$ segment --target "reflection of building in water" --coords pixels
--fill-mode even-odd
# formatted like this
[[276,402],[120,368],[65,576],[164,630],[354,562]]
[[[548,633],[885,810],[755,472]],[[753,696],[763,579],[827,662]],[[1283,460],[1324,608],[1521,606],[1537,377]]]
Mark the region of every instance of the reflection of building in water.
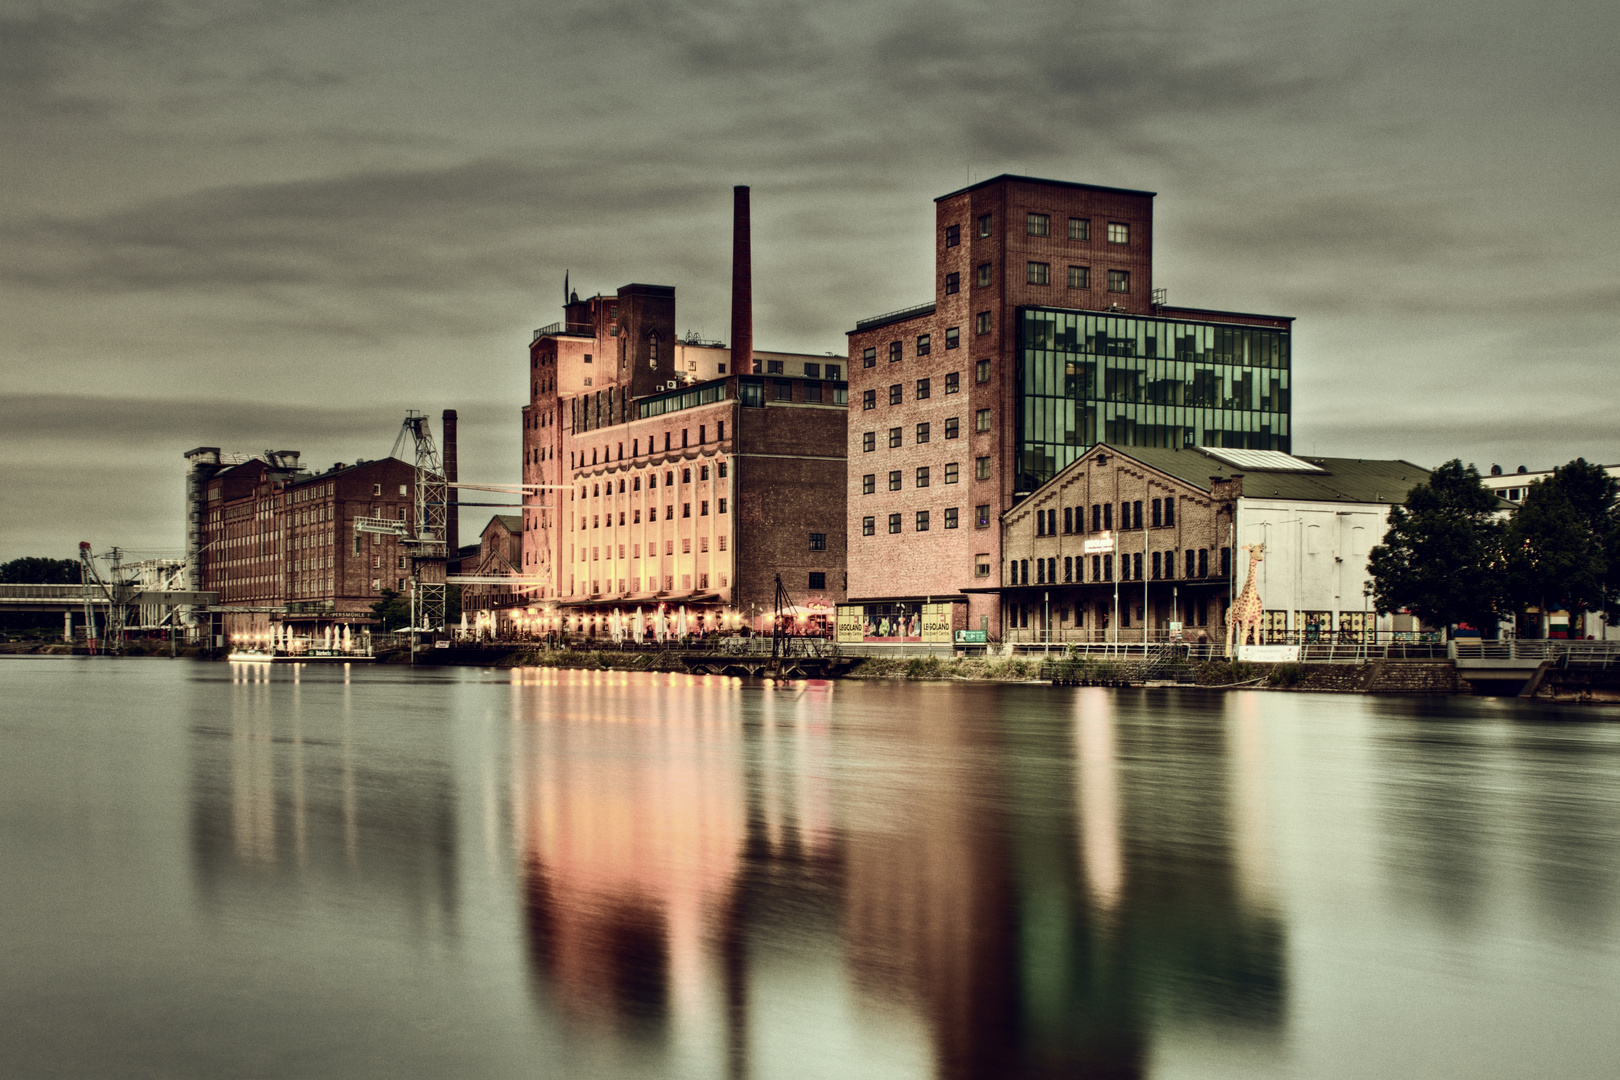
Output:
[[[342,889],[345,905],[364,907],[368,894],[377,897],[379,908],[453,914],[456,904],[456,827],[453,782],[448,765],[431,754],[418,755],[406,769],[398,755],[394,736],[374,714],[332,706],[329,696],[305,713],[299,687],[286,680],[304,677],[290,670],[236,668],[229,716],[195,727],[191,739],[191,826],[193,859],[200,891],[210,898],[243,887],[253,891]],[[330,688],[332,671],[307,688],[312,696]]]
[[647,682],[609,673],[549,672],[514,674],[519,686],[534,684],[536,693],[514,697],[514,815],[524,865],[528,927],[538,975],[559,990],[557,1001],[579,1021],[627,1022],[647,1032],[663,1025],[674,1042],[695,1046],[707,1031],[730,1030],[732,1064],[744,1048],[748,924],[783,867],[804,867],[807,875],[822,874],[831,855],[830,794],[826,772],[828,720],[812,695],[765,694],[758,720],[741,721],[738,680],[671,676],[656,688],[657,715],[646,715]]
[[[847,939],[855,976],[876,994],[910,1001],[930,1017],[939,1077],[1144,1076],[1150,1023],[1166,1014],[1252,1031],[1274,1031],[1280,1024],[1284,995],[1282,930],[1272,914],[1246,905],[1227,833],[1229,790],[1220,729],[1122,723],[1112,712],[1118,696],[1099,691],[1077,694],[1074,729],[1052,723],[1044,710],[1038,723],[1009,721],[1003,700],[979,714],[922,708],[905,733],[909,754],[932,767],[883,772],[892,811],[852,830],[847,849]],[[1150,789],[1121,763],[1154,759]]]

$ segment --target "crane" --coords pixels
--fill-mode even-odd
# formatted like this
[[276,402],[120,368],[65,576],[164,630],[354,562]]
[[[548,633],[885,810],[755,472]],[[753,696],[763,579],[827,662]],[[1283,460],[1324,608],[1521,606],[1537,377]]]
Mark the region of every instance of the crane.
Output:
[[410,447],[414,461],[414,515],[406,522],[380,517],[356,517],[355,532],[393,535],[408,550],[410,562],[412,653],[414,657],[419,633],[443,631],[445,620],[447,536],[446,522],[448,485],[444,469],[425,414],[408,409],[390,455],[399,459],[403,448]]

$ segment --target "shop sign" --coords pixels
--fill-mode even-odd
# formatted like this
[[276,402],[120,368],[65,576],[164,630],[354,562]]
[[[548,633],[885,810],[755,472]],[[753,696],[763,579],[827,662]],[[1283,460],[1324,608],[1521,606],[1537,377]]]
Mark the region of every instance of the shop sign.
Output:
[[1083,552],[1088,555],[1112,553],[1115,549],[1113,533],[1105,531],[1094,538],[1083,541]]
[[987,644],[987,630],[957,630],[955,634],[955,643],[960,645],[981,644]]

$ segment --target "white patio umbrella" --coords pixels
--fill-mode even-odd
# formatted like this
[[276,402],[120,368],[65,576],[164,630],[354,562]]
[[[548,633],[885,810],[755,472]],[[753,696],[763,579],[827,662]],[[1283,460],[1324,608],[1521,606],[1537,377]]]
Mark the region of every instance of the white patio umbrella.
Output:
[[616,607],[612,613],[610,621],[610,631],[612,639],[615,645],[622,644],[624,637],[623,617],[620,609]]
[[653,626],[655,639],[661,644],[665,641],[667,635],[664,614],[664,609],[661,604],[653,613]]
[[460,626],[461,637],[465,638],[467,636],[468,628],[467,616],[465,610],[461,611]]
[[684,604],[680,607],[678,615],[676,635],[678,639],[685,639],[689,634],[689,628],[687,610]]
[[344,624],[342,634],[342,646],[345,651],[349,651],[351,647],[352,642],[350,624]]
[[644,641],[644,625],[641,607],[638,605],[635,609],[632,618],[632,636],[635,643],[639,645]]

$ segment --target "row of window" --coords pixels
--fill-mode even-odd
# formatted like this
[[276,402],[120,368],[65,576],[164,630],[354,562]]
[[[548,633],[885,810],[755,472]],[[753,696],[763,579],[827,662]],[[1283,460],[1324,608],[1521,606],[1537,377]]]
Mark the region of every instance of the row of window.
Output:
[[[916,356],[931,355],[932,336],[931,332],[917,335],[915,347]],[[960,343],[960,332],[958,327],[950,327],[944,331],[945,345],[946,350],[958,348]],[[863,349],[862,364],[865,369],[875,367],[877,362],[877,346],[868,346]],[[902,341],[896,340],[889,343],[887,349],[889,362],[898,362],[903,359]]]
[[[589,484],[589,496],[587,496],[587,486],[582,484],[578,495],[579,499],[614,494],[614,480]],[[722,480],[728,476],[727,462],[722,461],[715,464],[715,476]],[[687,484],[692,482],[693,468],[684,466],[680,471],[680,483]],[[710,466],[702,463],[698,468],[698,480],[702,482],[710,480]],[[664,472],[664,483],[666,487],[674,487],[676,470],[671,469]],[[630,491],[641,491],[642,479],[640,475],[629,478]],[[648,490],[658,489],[658,474],[652,471],[647,478]],[[617,493],[626,493],[627,478],[620,478],[617,482]]]
[[[582,545],[579,549],[579,558],[583,561],[601,561],[603,547],[595,546],[590,548],[589,560],[586,560],[585,549]],[[650,541],[646,547],[646,557],[652,560],[659,557],[658,541]],[[638,543],[630,545],[630,559],[642,559],[642,546]],[[681,554],[692,554],[692,538],[682,538],[681,543]],[[699,538],[699,553],[708,553],[710,549],[709,538],[705,536]],[[675,554],[675,540],[666,540],[663,555],[671,556]],[[726,552],[728,537],[723,534],[717,537],[718,551]],[[622,560],[626,558],[626,545],[620,542],[617,546],[617,557]],[[614,548],[610,543],[607,547],[607,558],[610,562],[614,557]]]
[[[1151,528],[1172,527],[1176,524],[1176,497],[1152,498],[1147,504],[1149,511],[1148,521]],[[1119,502],[1119,530],[1143,529],[1144,525],[1144,500]],[[1095,532],[1114,529],[1114,504],[1108,503],[1091,505],[1091,531]],[[1063,507],[1062,533],[1067,534],[1085,531],[1085,507]],[[1058,535],[1058,512],[1056,508],[1036,512],[1037,536]]]
[[[987,408],[975,411],[975,432],[988,432],[991,428],[991,410]],[[914,438],[916,444],[925,444],[931,441],[932,422],[920,422],[915,425]],[[960,424],[958,417],[951,417],[944,420],[943,425],[944,438],[948,440],[959,438]],[[887,444],[891,449],[903,446],[903,427],[890,427],[887,436]],[[877,431],[862,432],[862,452],[874,452],[877,445]]]
[[[932,485],[932,466],[915,466],[913,481],[916,488],[925,488]],[[975,458],[975,480],[987,480],[991,478],[991,457],[985,456]],[[960,475],[959,462],[948,462],[943,465],[942,480],[943,484],[954,484],[959,482]],[[903,489],[903,470],[892,470],[888,472],[887,491],[898,491]],[[862,475],[862,495],[874,494],[876,490],[876,473]]]
[[[826,379],[836,381],[841,380],[841,364],[822,364],[818,362],[806,362],[802,364],[804,377],[810,379]],[[763,373],[775,375],[785,374],[785,362],[781,360],[765,360]],[[753,374],[761,374],[760,361],[756,359],[753,365]],[[719,371],[724,375],[725,367],[721,364]]]
[[[583,450],[570,454],[570,469],[587,467]],[[669,453],[673,448],[673,432],[664,432],[662,452]],[[707,445],[707,425],[699,425],[697,446]],[[725,421],[719,421],[716,426],[716,442],[725,442]],[[614,460],[610,447],[604,445],[601,451],[600,463],[605,463]],[[688,448],[690,444],[690,430],[683,428],[681,432],[680,449]],[[638,438],[632,440],[631,459],[641,456],[643,452]],[[645,454],[657,453],[654,437],[648,436]],[[617,461],[625,460],[625,448],[621,440],[617,445]],[[597,452],[593,447],[588,465],[595,465],[599,463]]]
[[[591,515],[589,528],[614,527],[613,512],[605,514],[606,520],[605,527],[602,523],[603,514]],[[721,515],[728,513],[728,500],[722,497],[716,500],[715,513]],[[700,500],[698,517],[709,516],[710,510],[710,501]],[[691,502],[683,502],[680,518],[687,519],[693,516]],[[630,512],[631,518],[628,524],[640,524],[642,520],[640,508],[635,508]],[[665,508],[664,519],[671,520],[675,518],[675,504],[667,504]],[[648,522],[658,521],[658,506],[648,507]],[[619,511],[617,525],[626,526],[626,511]],[[586,530],[587,526],[585,516],[580,514],[580,531]]]
[[[1047,285],[1051,283],[1051,263],[1030,261],[1027,264],[1027,285]],[[1067,275],[1068,289],[1087,290],[1091,289],[1089,265],[1069,265]],[[1116,293],[1130,293],[1130,275],[1128,271],[1112,269],[1108,271],[1108,291]],[[976,268],[975,287],[989,287],[992,279],[992,263],[983,263]],[[960,272],[950,272],[945,276],[944,291],[949,296],[960,292]],[[928,334],[919,337],[919,354],[926,354]]]
[[[1047,237],[1051,235],[1051,218],[1049,214],[1029,211],[1026,216],[1026,231],[1029,236]],[[1089,241],[1091,237],[1090,218],[1068,217],[1067,239],[1077,241]],[[1129,245],[1130,228],[1128,223],[1111,221],[1107,225],[1106,237],[1109,244]],[[993,214],[987,213],[977,217],[975,222],[978,238],[990,238],[993,228]],[[945,227],[945,247],[950,248],[960,245],[960,225],[952,224]]]
[[[916,510],[913,517],[913,531],[918,532],[930,531],[933,519],[931,510]],[[942,509],[941,518],[944,529],[955,529],[959,527],[959,510],[956,506]],[[897,512],[887,514],[887,533],[892,534],[902,534],[905,514]],[[988,528],[990,523],[990,505],[984,504],[974,508],[976,528]],[[862,517],[862,536],[872,536],[876,534],[876,514]]]
[[[1091,573],[1089,579],[1084,577],[1086,556],[1068,556],[1061,559],[1062,578],[1058,577],[1060,561],[1057,557],[1041,559],[1011,559],[1008,565],[1008,585],[1114,582],[1114,555],[1090,555]],[[1147,566],[1151,572],[1151,580],[1177,580],[1177,552],[1171,551],[1151,552]],[[1210,549],[1186,549],[1184,553],[1184,580],[1210,577]],[[1122,554],[1119,561],[1120,581],[1144,581],[1144,553]],[[1220,578],[1230,575],[1230,548],[1222,547],[1219,551]],[[1030,575],[1032,560],[1036,571],[1034,581]]]

